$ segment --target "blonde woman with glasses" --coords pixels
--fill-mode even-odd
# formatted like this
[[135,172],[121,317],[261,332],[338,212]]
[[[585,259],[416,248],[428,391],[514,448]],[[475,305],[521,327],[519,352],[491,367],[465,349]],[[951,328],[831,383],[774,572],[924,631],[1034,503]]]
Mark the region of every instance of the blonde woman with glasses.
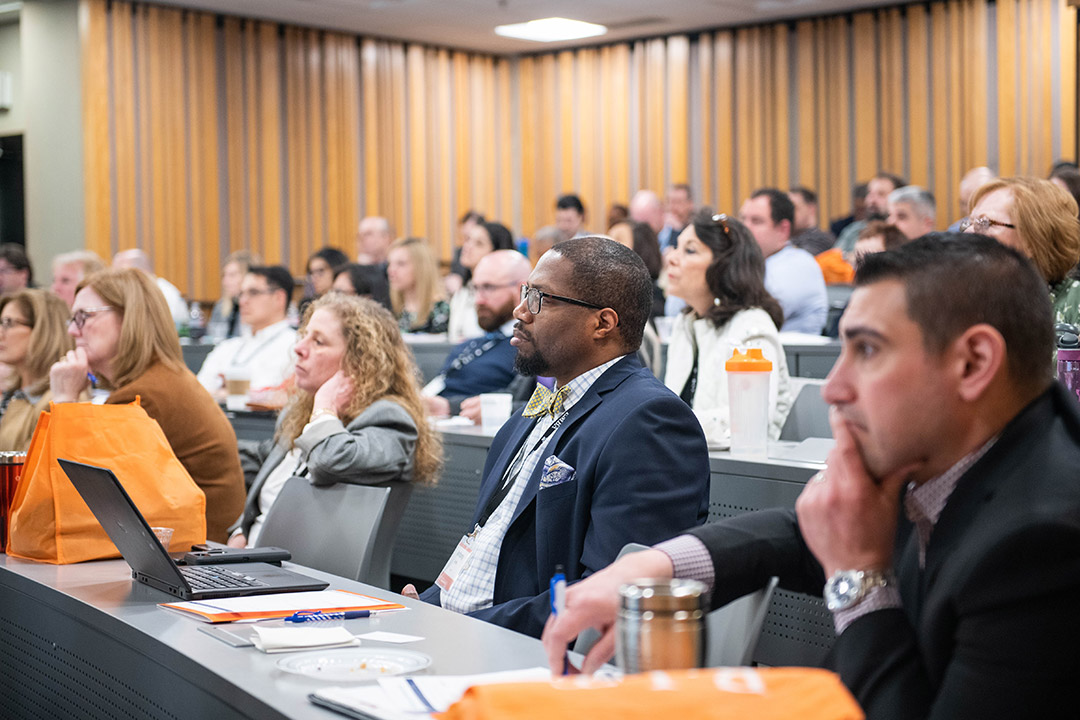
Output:
[[111,391],[106,401],[110,404],[130,404],[137,396],[148,415],[157,421],[176,456],[206,495],[207,539],[224,542],[227,538],[226,529],[243,509],[244,486],[235,433],[221,409],[184,364],[177,334],[163,294],[146,274],[136,269],[104,270],[83,280],[76,293],[68,328],[76,347],[50,369],[50,383],[55,402],[72,402],[89,389],[92,382]]

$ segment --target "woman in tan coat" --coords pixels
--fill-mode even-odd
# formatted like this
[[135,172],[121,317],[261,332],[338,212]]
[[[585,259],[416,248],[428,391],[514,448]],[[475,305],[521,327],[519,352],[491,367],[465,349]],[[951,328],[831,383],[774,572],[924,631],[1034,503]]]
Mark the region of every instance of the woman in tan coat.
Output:
[[54,402],[74,401],[87,389],[92,378],[111,391],[107,403],[130,403],[138,396],[147,414],[158,422],[178,459],[206,495],[207,538],[219,542],[227,539],[226,527],[242,512],[245,494],[235,434],[223,412],[184,364],[176,332],[164,296],[149,277],[137,269],[104,270],[83,280],[77,291],[68,330],[75,340],[75,348],[51,368],[50,376]]

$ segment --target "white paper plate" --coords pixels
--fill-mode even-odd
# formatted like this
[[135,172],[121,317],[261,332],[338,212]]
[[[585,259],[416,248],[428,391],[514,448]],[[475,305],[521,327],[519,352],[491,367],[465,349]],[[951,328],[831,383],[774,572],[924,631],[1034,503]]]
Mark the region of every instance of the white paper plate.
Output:
[[392,648],[363,647],[334,650],[326,650],[295,654],[277,661],[278,668],[286,672],[334,682],[362,682],[390,676],[415,672],[428,667],[432,661],[431,657],[423,653],[408,650]]

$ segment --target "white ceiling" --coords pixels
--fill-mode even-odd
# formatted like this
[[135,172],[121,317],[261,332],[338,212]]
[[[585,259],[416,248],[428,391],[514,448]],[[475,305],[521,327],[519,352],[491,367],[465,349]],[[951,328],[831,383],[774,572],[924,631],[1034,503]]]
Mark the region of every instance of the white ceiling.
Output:
[[[842,12],[851,9],[896,5],[903,0],[661,0],[152,0],[157,3],[307,26],[342,30],[364,36],[413,41],[431,45],[506,55],[542,52],[566,47],[591,46],[617,41]],[[552,16],[560,16],[608,25],[609,33],[602,37],[564,43],[539,43],[503,38],[494,34],[494,26]]]

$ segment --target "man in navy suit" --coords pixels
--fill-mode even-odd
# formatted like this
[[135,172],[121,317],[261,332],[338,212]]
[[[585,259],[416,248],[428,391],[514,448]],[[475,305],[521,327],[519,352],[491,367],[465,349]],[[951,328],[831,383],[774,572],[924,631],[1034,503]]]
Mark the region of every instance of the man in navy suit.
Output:
[[[478,323],[486,333],[480,337],[468,339],[451,350],[438,376],[425,387],[425,404],[429,414],[437,416],[457,415],[464,402],[482,393],[509,392],[508,388],[519,377],[514,370],[515,348],[509,343],[514,320],[513,311],[519,301],[520,287],[528,278],[531,268],[528,258],[515,250],[497,250],[481,258],[473,272],[473,285]],[[479,400],[465,404],[474,408],[478,420]]]
[[652,282],[642,260],[632,251],[606,238],[582,237],[560,243],[541,258],[522,291],[512,343],[517,350],[516,367],[520,373],[555,377],[554,391],[539,385],[530,402],[501,428],[488,453],[474,519],[436,583],[421,598],[539,638],[550,610],[549,581],[560,567],[570,584],[609,564],[627,542],[653,542],[671,536],[684,525],[699,525],[707,516],[709,469],[706,441],[693,412],[641,365],[636,355],[652,303]]
[[943,233],[927,235],[896,250],[869,256],[857,270],[855,291],[841,322],[844,348],[823,390],[836,442],[825,469],[807,484],[793,511],[780,509],[748,513],[696,528],[653,549],[626,557],[567,591],[565,612],[549,625],[544,638],[550,661],[560,664],[568,641],[589,625],[605,632],[584,663],[589,670],[613,652],[613,626],[619,583],[637,577],[689,577],[712,585],[714,607],[760,586],[774,574],[787,589],[823,593],[839,635],[825,662],[851,690],[870,719],[1054,717],[1073,713],[1080,621],[1076,606],[1080,590],[1080,411],[1076,396],[1051,380],[1052,318],[1045,282],[1021,253],[986,237]]

